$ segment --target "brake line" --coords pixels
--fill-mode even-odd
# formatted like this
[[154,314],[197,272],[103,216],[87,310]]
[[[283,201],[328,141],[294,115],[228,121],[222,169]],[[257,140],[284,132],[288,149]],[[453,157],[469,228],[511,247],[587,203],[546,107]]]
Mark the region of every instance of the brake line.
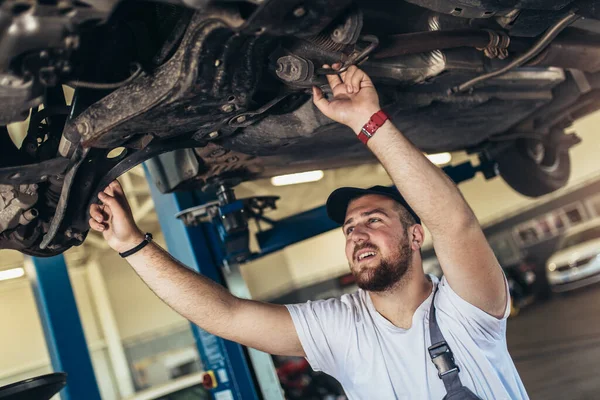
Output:
[[581,17],[570,11],[568,14],[559,20],[545,32],[533,46],[526,52],[505,66],[499,69],[479,76],[450,89],[450,93],[458,93],[463,92],[482,82],[501,75],[509,71],[526,63],[536,56],[550,44],[553,39],[564,29]]

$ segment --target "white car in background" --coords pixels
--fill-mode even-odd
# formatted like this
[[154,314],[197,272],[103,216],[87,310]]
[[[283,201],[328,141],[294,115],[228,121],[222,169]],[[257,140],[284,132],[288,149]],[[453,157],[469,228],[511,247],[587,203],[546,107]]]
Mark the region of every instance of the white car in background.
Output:
[[575,289],[595,283],[600,281],[600,218],[598,218],[584,223],[567,231],[565,235],[560,242],[555,252],[548,261],[546,267],[546,272],[551,289],[555,292],[561,292]]

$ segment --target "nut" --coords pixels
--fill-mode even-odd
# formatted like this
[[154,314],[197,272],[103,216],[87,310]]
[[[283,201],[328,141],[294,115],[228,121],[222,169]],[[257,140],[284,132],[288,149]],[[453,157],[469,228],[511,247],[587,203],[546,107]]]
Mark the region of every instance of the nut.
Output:
[[293,12],[293,15],[298,18],[300,18],[306,15],[306,10],[304,7],[300,6],[301,7],[297,7]]
[[82,135],[86,135],[89,131],[89,124],[86,122],[81,122],[83,123],[78,123],[76,126],[78,132]]
[[231,104],[226,104],[221,107],[221,110],[227,113],[231,112],[233,111],[235,107]]

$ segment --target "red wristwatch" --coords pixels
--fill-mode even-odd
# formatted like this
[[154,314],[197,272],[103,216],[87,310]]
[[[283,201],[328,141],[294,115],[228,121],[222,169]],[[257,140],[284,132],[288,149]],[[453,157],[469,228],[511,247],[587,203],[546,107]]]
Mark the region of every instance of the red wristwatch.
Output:
[[368,141],[375,133],[390,117],[382,110],[380,110],[372,115],[369,121],[363,126],[361,130],[358,134],[358,138],[360,139],[362,143],[366,145]]

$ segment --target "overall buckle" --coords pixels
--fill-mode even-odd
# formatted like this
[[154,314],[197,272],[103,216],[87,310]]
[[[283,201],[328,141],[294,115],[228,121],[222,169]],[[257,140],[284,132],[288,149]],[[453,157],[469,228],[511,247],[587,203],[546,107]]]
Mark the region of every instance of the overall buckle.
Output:
[[446,375],[450,373],[455,371],[460,372],[459,367],[455,363],[454,359],[453,354],[446,342],[442,341],[431,346],[428,349],[430,356],[438,371],[438,377],[441,378]]

